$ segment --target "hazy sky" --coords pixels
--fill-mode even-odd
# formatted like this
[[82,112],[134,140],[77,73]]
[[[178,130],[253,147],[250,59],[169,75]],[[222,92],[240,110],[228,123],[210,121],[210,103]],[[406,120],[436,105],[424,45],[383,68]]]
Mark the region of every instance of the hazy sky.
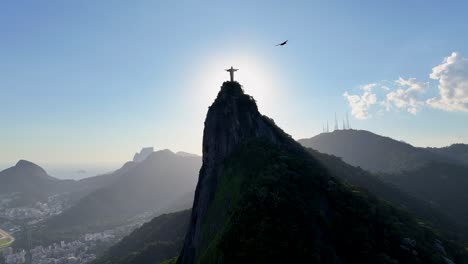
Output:
[[[121,162],[131,159],[134,152],[145,146],[200,153],[204,117],[220,86],[230,76],[222,70],[231,66],[240,68],[235,77],[249,94],[254,95],[262,112],[271,117],[286,131],[296,138],[310,137],[319,133],[327,119],[332,124],[335,111],[341,120],[347,110],[350,114],[351,126],[403,140],[418,146],[440,146],[458,142],[468,143],[468,53],[468,5],[460,1],[251,1],[20,1],[0,2],[0,161],[8,163],[21,159],[49,163],[68,163]],[[282,48],[274,45],[287,39],[290,43]]]

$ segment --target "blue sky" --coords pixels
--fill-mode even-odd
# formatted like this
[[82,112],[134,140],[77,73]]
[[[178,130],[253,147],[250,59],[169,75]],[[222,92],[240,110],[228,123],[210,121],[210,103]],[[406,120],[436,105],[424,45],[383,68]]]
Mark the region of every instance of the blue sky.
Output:
[[[333,121],[335,111],[340,119],[349,111],[352,128],[366,129],[420,146],[442,146],[457,142],[468,142],[468,63],[468,31],[467,4],[461,1],[358,1],[273,1],[144,1],[1,1],[0,6],[0,161],[6,163],[27,159],[38,163],[67,164],[122,162],[130,159],[135,151],[145,146],[200,153],[204,117],[222,82],[230,76],[222,70],[232,65],[241,69],[235,75],[247,92],[255,96],[262,112],[270,117],[295,138],[311,137],[321,132],[324,123]],[[273,45],[289,38],[289,44],[281,48]],[[433,73],[433,68],[438,66],[441,72]]]

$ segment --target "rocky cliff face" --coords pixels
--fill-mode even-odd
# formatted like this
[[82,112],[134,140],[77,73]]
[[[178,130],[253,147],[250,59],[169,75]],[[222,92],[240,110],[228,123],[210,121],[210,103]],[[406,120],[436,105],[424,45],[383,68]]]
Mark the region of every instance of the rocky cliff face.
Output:
[[141,153],[135,153],[133,160],[133,161],[138,163],[142,162],[151,155],[154,151],[153,147],[146,147],[148,148],[144,148],[139,152]]
[[[188,232],[178,263],[225,263],[229,264],[246,263],[441,263],[468,263],[467,257],[462,247],[444,239],[406,213],[380,200],[366,191],[341,182],[336,176],[340,174],[347,175],[352,170],[328,168],[288,136],[269,119],[259,114],[254,99],[244,93],[237,82],[226,82],[207,113],[203,142],[203,165],[200,173]],[[437,250],[436,243],[443,244],[444,250]],[[341,166],[339,161],[332,167]]]
[[216,99],[209,109],[205,122],[203,141],[203,165],[200,172],[198,184],[196,190],[190,225],[182,253],[179,259],[179,263],[193,263],[198,253],[199,249],[205,246],[208,238],[203,237],[202,226],[203,220],[213,199],[223,168],[223,162],[240,144],[251,138],[261,138],[274,144],[288,146],[295,145],[294,141],[281,130],[275,126],[272,120],[267,117],[260,114],[254,99],[250,96],[244,93],[239,83],[235,82],[224,82]]

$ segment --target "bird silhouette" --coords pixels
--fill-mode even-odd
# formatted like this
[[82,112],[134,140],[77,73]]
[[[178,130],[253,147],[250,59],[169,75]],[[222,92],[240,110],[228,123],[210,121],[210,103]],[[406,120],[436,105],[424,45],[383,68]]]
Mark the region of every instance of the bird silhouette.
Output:
[[287,44],[288,40],[285,41],[279,44],[275,45],[276,46],[283,46]]

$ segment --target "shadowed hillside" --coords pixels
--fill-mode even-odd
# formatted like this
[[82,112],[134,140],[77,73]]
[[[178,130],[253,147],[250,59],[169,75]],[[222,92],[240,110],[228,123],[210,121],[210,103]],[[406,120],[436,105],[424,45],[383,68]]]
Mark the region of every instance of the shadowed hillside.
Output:
[[330,154],[340,157],[346,162],[354,166],[359,166],[366,170],[373,172],[395,172],[414,169],[422,166],[431,161],[452,161],[449,158],[430,151],[426,149],[413,147],[409,144],[362,130],[337,130],[329,133],[323,133],[311,138],[298,140],[303,146],[310,147],[323,153]]
[[427,148],[429,151],[445,156],[454,160],[456,160],[463,164],[468,165],[468,145],[466,144],[454,144],[449,146],[440,148]]
[[[440,214],[429,205],[408,195],[392,185],[385,183],[370,173],[347,164],[337,157],[324,154],[308,148],[308,152],[324,166],[329,173],[347,183],[356,187],[348,186],[355,191],[373,197],[366,191],[368,190],[380,198],[388,201],[404,210],[414,214],[442,230],[451,237],[466,238],[467,234],[466,226],[461,226],[457,225],[445,216]],[[161,256],[168,258],[176,257],[179,253],[178,251],[174,253],[174,243],[181,246],[180,233],[175,239],[169,240],[163,235],[160,232],[180,230],[174,227],[166,228],[166,225],[177,226],[180,221],[185,219],[187,225],[190,215],[187,211],[183,213],[171,214],[166,216],[158,217],[124,239],[110,250],[96,262],[96,264],[113,263],[131,264],[136,263],[159,263],[163,259]],[[157,233],[150,230],[159,230]],[[161,240],[167,241],[164,244]],[[185,229],[183,233],[185,236]]]
[[50,219],[47,223],[47,229],[69,231],[74,229],[79,230],[97,230],[121,223],[132,216],[148,211],[157,211],[169,203],[178,199],[185,194],[193,190],[201,162],[200,157],[190,157],[177,155],[168,150],[164,150],[153,153],[145,160],[132,167],[110,185],[96,191],[85,197],[74,206],[57,217]]
[[[384,182],[394,185],[404,192],[421,201],[427,203],[430,207],[447,216],[465,230],[468,222],[468,198],[466,190],[468,189],[468,169],[466,156],[468,152],[467,146],[463,144],[457,144],[442,148],[419,148],[385,137],[380,136],[367,131],[355,130],[340,130],[330,133],[323,133],[310,139],[298,140],[302,144],[322,152],[327,153],[340,157],[349,164],[373,171],[386,171],[376,175]],[[466,241],[466,231],[463,231],[464,235]],[[444,228],[453,225],[443,225]]]
[[92,263],[95,264],[157,264],[165,260],[177,257],[182,247],[190,217],[190,209],[184,211],[162,215],[155,218],[141,227],[134,231],[117,244],[105,252],[103,256]]
[[394,174],[385,174],[379,175],[384,181],[389,182],[406,192],[421,200],[426,201],[433,207],[449,216],[458,223],[464,224],[468,223],[468,166],[460,164],[456,164],[436,162],[432,162],[422,167],[411,171],[406,171]]
[[25,160],[20,160],[16,165],[0,172],[0,195],[10,194],[17,194],[17,198],[14,205],[17,206],[22,206],[34,203],[39,200],[43,200],[54,194],[61,193],[65,193],[71,191],[76,187],[76,183],[71,180],[60,180],[48,175],[44,169],[33,163]]
[[[465,243],[468,241],[468,225],[466,221],[462,221],[458,215],[465,212],[462,205],[466,199],[457,199],[458,204],[446,207],[452,209],[457,205],[460,210],[441,210],[444,208],[435,204],[428,199],[427,192],[417,190],[416,193],[409,188],[405,189],[401,188],[397,182],[397,178],[404,181],[406,175],[395,176],[395,184],[390,183],[373,174],[359,168],[354,167],[344,162],[339,158],[335,156],[324,154],[312,149],[308,149],[309,153],[323,164],[332,175],[364,191],[368,191],[379,198],[385,200],[414,215],[442,231],[451,238],[461,241]],[[415,181],[413,183],[421,189],[430,188],[429,185],[421,185],[419,181],[424,181],[422,176],[418,179],[414,177]],[[466,196],[466,192],[461,193],[464,188],[457,188],[460,192],[456,192],[454,196],[462,197]],[[464,179],[460,179],[460,183],[464,182]],[[438,186],[436,184],[431,186]]]
[[[301,263],[305,261],[311,263],[443,263],[447,258],[459,263],[466,263],[467,259],[462,248],[445,240],[408,214],[365,192],[342,183],[326,167],[280,129],[269,119],[259,114],[254,99],[243,93],[239,84],[234,82],[226,82],[208,112],[205,124],[203,143],[203,160],[188,232],[178,263]],[[444,251],[438,250],[436,245],[442,245]]]

